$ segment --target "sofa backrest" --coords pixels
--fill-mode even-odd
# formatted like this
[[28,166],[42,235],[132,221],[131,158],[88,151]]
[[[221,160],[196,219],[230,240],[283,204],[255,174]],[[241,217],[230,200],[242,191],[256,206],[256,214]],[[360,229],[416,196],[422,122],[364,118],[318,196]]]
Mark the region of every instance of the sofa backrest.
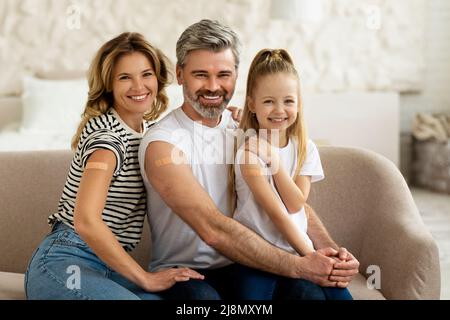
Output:
[[[24,272],[33,251],[49,231],[46,218],[56,210],[65,181],[72,156],[72,151],[34,151],[30,152],[0,152],[0,271],[17,272]],[[337,242],[346,246],[353,254],[358,254],[362,245],[360,241],[367,217],[365,208],[369,207],[377,200],[373,193],[374,183],[379,180],[389,180],[387,175],[400,175],[393,164],[382,157],[370,152],[358,149],[337,147],[319,147],[326,179],[313,185],[310,195],[309,202],[319,215],[332,236]],[[150,253],[149,227],[145,222],[144,234],[139,246],[131,253],[143,267],[147,266]]]
[[[43,151],[21,152],[0,152],[0,271],[23,273],[34,250],[50,230],[47,220],[48,216],[57,210],[58,202],[62,192],[72,157],[72,151]],[[146,265],[150,255],[148,233],[148,227],[145,223],[144,237],[138,247],[132,253],[142,265]]]

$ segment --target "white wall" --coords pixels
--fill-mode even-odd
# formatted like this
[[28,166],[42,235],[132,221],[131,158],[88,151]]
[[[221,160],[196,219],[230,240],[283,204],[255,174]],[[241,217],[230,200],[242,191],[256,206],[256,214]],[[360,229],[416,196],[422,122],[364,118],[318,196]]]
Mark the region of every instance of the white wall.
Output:
[[[423,85],[423,90],[419,93],[405,94],[401,95],[401,130],[404,132],[410,132],[412,123],[414,116],[417,112],[445,112],[450,113],[450,0],[426,0],[425,16],[426,20],[425,31],[425,65]],[[412,46],[411,50],[420,50]]]
[[397,93],[377,93],[349,92],[347,93],[305,94],[304,100],[305,108],[305,117],[309,135],[319,144],[339,146],[348,146],[368,149],[376,152],[384,156],[398,166],[399,162],[399,99]]

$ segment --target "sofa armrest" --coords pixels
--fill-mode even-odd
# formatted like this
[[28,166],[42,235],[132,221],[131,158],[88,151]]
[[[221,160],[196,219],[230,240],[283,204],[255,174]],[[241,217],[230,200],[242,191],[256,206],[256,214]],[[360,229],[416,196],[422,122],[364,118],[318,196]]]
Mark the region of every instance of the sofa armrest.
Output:
[[423,222],[407,185],[397,168],[387,161],[382,161],[382,175],[378,175],[378,181],[374,184],[378,187],[374,192],[375,200],[368,216],[359,257],[361,264],[362,271],[366,271],[369,265],[380,266],[381,286],[380,290],[387,299],[440,299],[440,268],[438,247]]
[[438,251],[436,244],[423,223],[406,182],[395,165],[384,157],[371,151],[356,148],[330,147],[321,147],[320,151],[326,178],[311,189],[310,197],[312,206],[319,215],[335,241],[348,249],[360,262],[360,273],[367,278],[373,274],[366,269],[372,265],[380,267],[381,292],[388,299],[438,299],[440,295],[440,271]]
[[[381,273],[381,291],[387,299],[440,299],[440,275],[439,254],[437,246],[433,239],[419,218],[383,219],[382,215],[374,216],[371,222],[372,228],[367,228],[359,257],[362,271],[366,271],[371,264],[380,267]],[[416,208],[406,208],[404,212],[397,210],[391,212],[400,215],[407,215],[418,214]],[[383,211],[390,205],[386,204],[373,209]]]

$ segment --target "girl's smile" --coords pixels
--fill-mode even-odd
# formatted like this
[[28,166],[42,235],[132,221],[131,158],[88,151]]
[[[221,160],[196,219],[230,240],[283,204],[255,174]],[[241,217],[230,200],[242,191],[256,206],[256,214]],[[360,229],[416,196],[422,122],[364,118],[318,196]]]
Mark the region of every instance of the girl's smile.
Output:
[[299,89],[296,77],[288,73],[279,73],[266,75],[257,79],[257,84],[249,103],[250,111],[256,114],[260,129],[273,130],[279,130],[280,138],[280,143],[283,144],[286,140],[286,130],[294,123],[297,118],[298,112],[298,95]]

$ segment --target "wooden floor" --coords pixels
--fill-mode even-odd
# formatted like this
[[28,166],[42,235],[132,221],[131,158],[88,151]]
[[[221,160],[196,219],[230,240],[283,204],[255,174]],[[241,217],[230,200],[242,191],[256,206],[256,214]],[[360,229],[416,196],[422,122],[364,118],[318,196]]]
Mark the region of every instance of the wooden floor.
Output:
[[450,195],[435,193],[427,190],[416,188],[410,188],[415,201],[425,223],[438,245],[440,254],[441,274],[441,299],[450,300]]

